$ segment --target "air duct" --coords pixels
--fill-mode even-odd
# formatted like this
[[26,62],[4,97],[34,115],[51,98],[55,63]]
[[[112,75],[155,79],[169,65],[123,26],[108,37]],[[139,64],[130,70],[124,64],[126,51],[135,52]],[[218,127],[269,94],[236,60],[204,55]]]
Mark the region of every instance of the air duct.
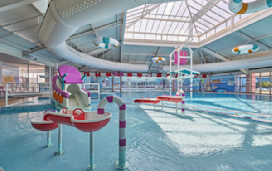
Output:
[[[50,51],[56,55],[74,63],[92,67],[116,71],[127,72],[148,72],[148,65],[140,64],[132,64],[116,62],[95,58],[95,57],[79,52],[66,44],[66,40],[80,27],[109,17],[120,13],[143,4],[152,3],[159,3],[168,2],[168,0],[75,0],[55,0],[50,2],[50,4],[38,34],[40,40],[47,48]],[[230,70],[237,70],[241,68],[248,68],[265,67],[272,63],[272,57],[267,58],[248,59],[227,62],[203,64],[199,65],[194,65],[194,69],[201,72],[225,71]],[[163,72],[169,72],[168,66],[163,66],[161,70]]]

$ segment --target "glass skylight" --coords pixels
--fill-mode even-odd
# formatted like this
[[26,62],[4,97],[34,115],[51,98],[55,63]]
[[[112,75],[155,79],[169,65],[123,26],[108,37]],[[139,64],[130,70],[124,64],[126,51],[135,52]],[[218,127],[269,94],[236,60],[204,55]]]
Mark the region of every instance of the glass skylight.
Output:
[[[228,0],[184,0],[182,1],[178,1],[160,4],[145,4],[127,11],[126,23],[125,38],[127,40],[154,40],[167,42],[170,41],[178,42],[187,40],[191,35],[193,39],[192,42],[199,42],[223,30],[249,15],[240,15],[234,14],[228,10]],[[248,0],[249,3],[252,0]]]

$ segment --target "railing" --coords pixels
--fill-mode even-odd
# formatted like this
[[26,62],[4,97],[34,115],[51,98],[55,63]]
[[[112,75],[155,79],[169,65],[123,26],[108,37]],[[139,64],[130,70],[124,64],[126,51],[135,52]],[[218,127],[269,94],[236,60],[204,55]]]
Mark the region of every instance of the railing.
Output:
[[100,84],[98,83],[85,83],[83,84],[83,88],[84,88],[92,93],[97,93],[98,97],[99,100],[100,98]]
[[163,92],[165,91],[169,91],[169,87],[165,86],[166,87],[154,85],[137,85],[133,84],[135,85],[122,85],[122,92],[131,92],[131,91],[135,92],[139,92],[154,91],[159,91]]
[[50,90],[49,83],[6,83],[4,88],[2,92],[1,90],[1,96],[4,96],[5,98],[5,103],[7,108],[8,106],[8,100],[10,96],[14,97],[15,96],[27,96],[36,95],[40,95],[48,93],[51,93],[49,92]]

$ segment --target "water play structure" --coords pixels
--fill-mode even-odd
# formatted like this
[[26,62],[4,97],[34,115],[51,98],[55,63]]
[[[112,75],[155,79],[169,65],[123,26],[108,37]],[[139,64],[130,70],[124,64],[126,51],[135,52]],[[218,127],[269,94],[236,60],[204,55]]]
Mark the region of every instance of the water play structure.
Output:
[[[190,98],[192,98],[193,94],[193,81],[194,75],[201,74],[197,71],[193,70],[193,52],[191,48],[186,44],[183,44],[174,50],[169,56],[170,60],[169,65],[169,72],[168,70],[169,75],[168,78],[170,82],[170,95],[171,97],[172,87],[172,80],[177,80],[177,85],[178,83],[177,90],[178,91],[183,89],[183,83],[185,79],[190,79],[190,91],[189,89],[190,94]],[[188,69],[183,66],[187,63],[188,60],[190,64]]]
[[[185,95],[183,90],[179,90],[176,92],[176,96],[166,96],[168,95],[159,96],[155,98],[145,98],[135,99],[134,102],[137,103],[142,104],[140,103],[147,104],[154,104],[154,110],[155,108],[155,104],[157,104],[161,102],[161,110],[163,110],[164,105],[164,101],[174,103],[176,103],[176,113],[178,113],[178,103],[181,103],[181,112],[183,116],[185,113]],[[181,93],[181,98],[180,96]]]
[[232,49],[232,52],[235,54],[245,54],[257,52],[259,49],[258,45],[254,44],[246,44],[248,45],[244,45],[238,46]]
[[243,0],[229,0],[229,10],[233,12],[233,13],[240,14],[248,14],[260,11],[266,9],[271,8],[272,6],[272,1],[270,0],[257,0],[253,2],[248,3],[244,3]]
[[65,65],[58,67],[58,75],[54,76],[52,84],[53,88],[53,96],[55,105],[60,108],[65,107],[69,109],[74,109],[79,107],[84,108],[86,108],[90,106],[91,101],[90,97],[91,93],[84,88],[83,87],[83,82],[82,80],[83,78],[77,69],[71,66]]
[[[55,153],[59,155],[63,154],[62,139],[62,124],[74,127],[81,131],[86,132],[90,132],[90,165],[87,169],[91,170],[95,168],[93,150],[93,132],[97,131],[106,126],[109,122],[112,115],[110,112],[106,112],[105,108],[108,103],[114,103],[118,105],[119,109],[119,155],[118,160],[115,164],[115,167],[119,169],[125,169],[128,165],[126,161],[126,105],[121,98],[114,96],[108,96],[101,100],[99,104],[96,112],[90,111],[86,107],[90,106],[90,93],[85,89],[81,90],[82,79],[79,72],[74,68],[70,66],[60,66],[58,72],[59,70],[59,76],[55,76],[53,79],[54,96],[55,96],[53,101],[56,103],[56,108],[60,110],[58,111],[54,109],[49,109],[44,112],[42,117],[33,119],[31,121],[32,126],[36,129],[42,131],[47,131],[47,147],[52,146],[51,139],[51,131],[58,128],[58,151]],[[59,101],[60,96],[63,96],[63,101]]]

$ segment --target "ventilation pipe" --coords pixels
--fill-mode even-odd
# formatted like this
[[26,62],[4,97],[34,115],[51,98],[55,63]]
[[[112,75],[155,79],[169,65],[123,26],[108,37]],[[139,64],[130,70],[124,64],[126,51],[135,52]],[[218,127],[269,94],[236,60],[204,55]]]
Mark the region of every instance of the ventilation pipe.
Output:
[[[55,0],[50,2],[50,4],[39,31],[38,36],[40,40],[47,48],[50,51],[56,55],[74,63],[92,67],[116,71],[127,72],[141,72],[145,73],[148,72],[148,65],[140,64],[132,64],[116,62],[96,58],[87,54],[79,52],[66,44],[66,40],[81,26],[96,22],[117,14],[119,14],[131,8],[133,8],[143,4],[152,3],[161,3],[168,2],[168,0],[75,0]],[[213,63],[194,65],[194,69],[201,72],[227,71],[234,70],[238,70],[242,68],[253,68],[269,66],[272,62],[272,57],[262,57],[264,58],[238,60],[234,61],[217,63]],[[160,72],[169,72],[169,66],[163,66]]]

